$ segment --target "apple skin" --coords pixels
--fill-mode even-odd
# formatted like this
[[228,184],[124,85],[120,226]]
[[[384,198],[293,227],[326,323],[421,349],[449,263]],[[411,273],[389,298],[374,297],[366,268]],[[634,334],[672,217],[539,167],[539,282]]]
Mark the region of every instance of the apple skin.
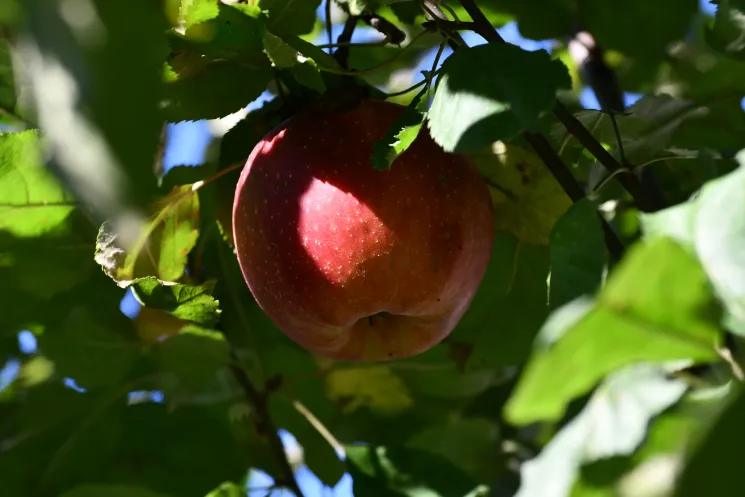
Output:
[[233,208],[233,232],[235,247],[243,276],[257,303],[280,330],[305,349],[322,356],[342,361],[383,361],[414,356],[434,346],[453,330],[472,300],[486,270],[492,250],[494,226],[493,207],[488,189],[476,168],[463,157],[446,153],[432,140],[424,127],[415,141],[387,171],[374,170],[369,162],[374,142],[380,140],[405,107],[382,101],[364,100],[353,109],[334,113],[311,109],[295,115],[265,136],[251,153],[238,181]]

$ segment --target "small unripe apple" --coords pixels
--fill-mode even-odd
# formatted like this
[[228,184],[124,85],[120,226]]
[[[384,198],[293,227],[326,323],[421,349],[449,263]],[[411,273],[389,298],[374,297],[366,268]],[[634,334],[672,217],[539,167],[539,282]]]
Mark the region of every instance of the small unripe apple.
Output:
[[405,107],[381,101],[365,100],[353,109],[334,113],[310,109],[291,118],[263,138],[250,155],[238,181],[233,208],[233,234],[237,255],[244,278],[258,304],[281,331],[307,350],[336,360],[375,361],[405,358],[430,349],[450,333],[468,307],[486,271],[493,243],[493,209],[488,189],[475,167],[462,157],[444,152],[429,136],[424,126],[414,143],[394,163],[390,170],[376,170],[369,164],[374,142],[381,140]]

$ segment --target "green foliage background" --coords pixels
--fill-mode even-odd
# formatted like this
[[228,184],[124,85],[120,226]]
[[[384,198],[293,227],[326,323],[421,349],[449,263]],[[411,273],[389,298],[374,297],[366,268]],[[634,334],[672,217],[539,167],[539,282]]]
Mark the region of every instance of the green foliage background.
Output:
[[[0,393],[0,495],[16,497],[190,497],[243,495],[250,468],[263,470],[281,486],[297,491],[292,472],[303,463],[328,487],[350,473],[355,496],[685,497],[744,495],[740,449],[745,445],[742,349],[745,321],[745,115],[745,1],[717,0],[715,18],[700,13],[695,0],[447,0],[441,3],[449,22],[426,22],[422,1],[337,0],[333,20],[343,25],[347,13],[383,16],[405,34],[405,42],[350,46],[347,67],[313,42],[327,29],[317,16],[320,0],[256,0],[220,3],[216,0],[12,0],[0,5],[0,122],[7,131],[0,133],[0,364],[20,360],[20,372]],[[444,149],[470,155],[489,185],[496,211],[496,236],[490,266],[473,303],[453,333],[434,349],[410,359],[380,364],[338,364],[303,351],[276,329],[255,303],[242,278],[231,244],[230,207],[239,169],[258,140],[275,125],[312,102],[330,105],[360,90],[410,107],[376,148],[370,167],[396,167],[395,159],[420,132],[429,132]],[[625,151],[622,158],[609,114],[580,108],[578,96],[585,83],[567,45],[578,25],[594,35],[624,90],[645,96],[616,119]],[[267,89],[274,99],[248,114],[212,145],[205,165],[161,170],[165,123],[220,118],[243,109]],[[408,90],[396,76],[460,31],[476,29],[489,43],[456,49]],[[493,39],[493,29],[513,20],[530,40],[555,39],[553,53],[528,51]],[[647,208],[628,186],[651,172],[659,208]],[[607,158],[569,131],[556,103],[579,121]],[[137,319],[129,320],[118,309],[126,288],[145,306]],[[279,427],[293,433],[303,450],[301,456],[287,456],[276,433]],[[548,164],[541,140],[556,154],[577,196]],[[19,350],[17,335],[23,329],[35,334],[39,347],[32,355]],[[608,248],[608,226],[626,247],[622,256]],[[603,166],[625,158],[632,170],[610,175]],[[162,392],[165,402],[155,402],[150,392]]]

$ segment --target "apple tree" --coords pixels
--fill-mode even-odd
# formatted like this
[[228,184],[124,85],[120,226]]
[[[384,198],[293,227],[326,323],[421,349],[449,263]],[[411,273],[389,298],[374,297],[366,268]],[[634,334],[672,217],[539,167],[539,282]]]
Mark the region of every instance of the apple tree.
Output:
[[[0,495],[12,497],[201,497],[311,495],[483,497],[684,497],[745,495],[739,472],[744,429],[745,230],[745,1],[736,0],[133,0],[3,0],[0,17]],[[168,161],[173,150],[193,144],[174,135],[183,123],[200,126],[209,143],[197,164]]]

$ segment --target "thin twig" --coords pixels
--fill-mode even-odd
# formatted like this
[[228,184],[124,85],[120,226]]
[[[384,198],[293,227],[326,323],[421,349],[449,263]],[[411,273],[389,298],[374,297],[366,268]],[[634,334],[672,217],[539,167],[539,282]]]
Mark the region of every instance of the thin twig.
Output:
[[[332,25],[332,21],[331,17],[332,13],[332,8],[331,8],[333,0],[327,0],[325,6],[325,27],[327,36],[327,40],[329,45],[333,44]],[[329,46],[329,55],[334,50]]]
[[[436,3],[430,0],[424,0],[422,4],[423,9],[428,20],[430,22],[438,23],[443,22],[442,27],[447,27],[451,22],[445,15]],[[447,34],[449,35],[448,44],[453,51],[460,46],[464,46],[465,42],[455,29],[453,29]]]
[[289,489],[299,497],[304,497],[295,477],[294,472],[288,460],[278,431],[271,419],[269,413],[267,396],[258,390],[248,376],[245,370],[236,364],[240,361],[235,353],[231,349],[231,360],[230,369],[243,391],[247,401],[254,407],[257,418],[257,428],[262,436],[266,436],[271,450],[282,473],[283,480],[280,484]]

